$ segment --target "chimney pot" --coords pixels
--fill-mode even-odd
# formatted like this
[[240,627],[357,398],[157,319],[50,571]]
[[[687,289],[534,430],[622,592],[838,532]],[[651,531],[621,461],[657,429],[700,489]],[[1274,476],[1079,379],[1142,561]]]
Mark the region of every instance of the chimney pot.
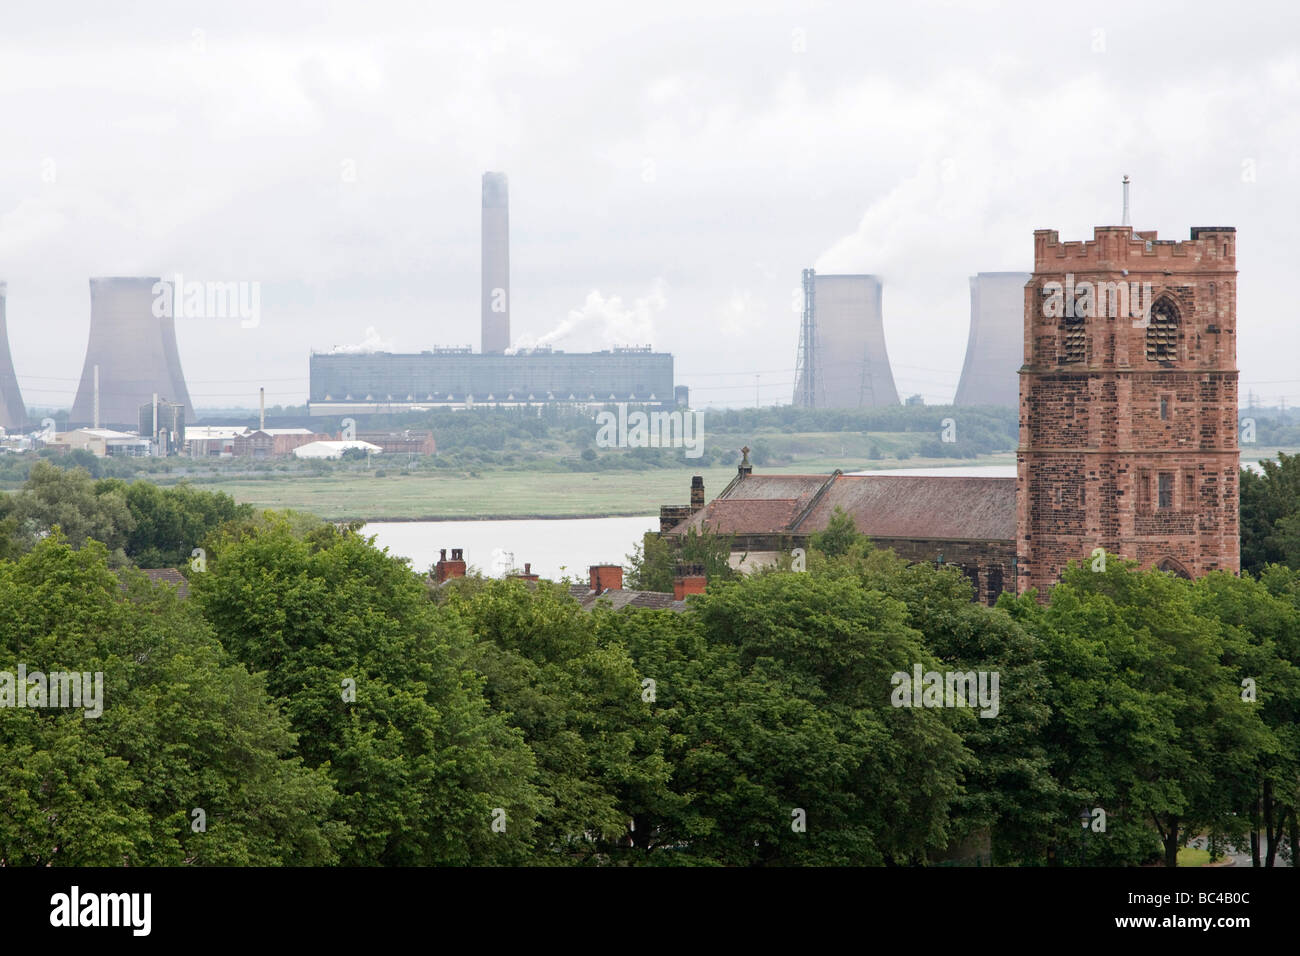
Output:
[[738,467],[738,474],[743,477],[752,474],[752,465],[749,458],[750,447],[746,446],[741,448],[742,454],[742,461]]
[[683,564],[677,566],[674,584],[674,600],[680,601],[692,594],[702,594],[706,592],[707,582],[704,566],[700,564]]
[[434,570],[435,581],[440,584],[452,577],[465,577],[466,567],[462,557],[462,549],[452,549],[452,558],[449,562],[446,557],[446,549],[440,549],[440,559],[437,563]]

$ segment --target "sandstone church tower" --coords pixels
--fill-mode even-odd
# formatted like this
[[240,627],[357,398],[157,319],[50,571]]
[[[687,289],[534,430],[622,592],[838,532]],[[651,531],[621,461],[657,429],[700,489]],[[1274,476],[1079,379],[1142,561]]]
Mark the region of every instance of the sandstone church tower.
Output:
[[1192,227],[1190,241],[1157,240],[1155,232],[1134,232],[1128,225],[1095,228],[1093,241],[1061,242],[1055,230],[1035,230],[1035,269],[1025,288],[1024,364],[1020,371],[1020,443],[1017,459],[1017,586],[1020,593],[1033,586],[1044,597],[1070,560],[1089,560],[1094,548],[1193,578],[1214,570],[1239,571],[1235,227]]

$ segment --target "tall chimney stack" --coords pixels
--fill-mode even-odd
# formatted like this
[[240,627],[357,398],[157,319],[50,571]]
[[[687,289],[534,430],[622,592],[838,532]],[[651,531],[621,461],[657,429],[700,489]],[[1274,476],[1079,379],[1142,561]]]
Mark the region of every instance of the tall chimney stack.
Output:
[[509,258],[508,190],[506,174],[499,172],[485,172],[482,178],[482,251],[481,278],[481,353],[503,353],[510,345]]
[[692,513],[703,509],[705,505],[705,494],[703,476],[692,476],[690,495],[690,505]]

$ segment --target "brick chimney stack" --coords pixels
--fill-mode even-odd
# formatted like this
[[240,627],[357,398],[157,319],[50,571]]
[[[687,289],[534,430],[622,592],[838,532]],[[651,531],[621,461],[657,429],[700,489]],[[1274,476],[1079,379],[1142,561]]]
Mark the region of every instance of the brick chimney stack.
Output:
[[598,595],[607,590],[621,590],[623,586],[623,568],[619,565],[593,565],[589,567],[590,589]]
[[466,573],[466,564],[463,558],[463,549],[453,548],[451,560],[447,560],[447,549],[440,549],[440,558],[435,567],[435,572],[434,576],[437,583],[441,584],[450,578],[457,577],[464,577]]
[[692,481],[690,495],[690,505],[692,513],[696,512],[703,509],[705,505],[705,493],[703,477],[698,475],[692,477]]
[[689,564],[687,565],[678,565],[674,582],[674,600],[679,601],[684,600],[689,594],[705,594],[707,583],[703,564]]
[[526,562],[522,573],[516,572],[508,576],[513,579],[519,579],[527,581],[536,582],[539,580],[539,576],[531,572],[531,564]]

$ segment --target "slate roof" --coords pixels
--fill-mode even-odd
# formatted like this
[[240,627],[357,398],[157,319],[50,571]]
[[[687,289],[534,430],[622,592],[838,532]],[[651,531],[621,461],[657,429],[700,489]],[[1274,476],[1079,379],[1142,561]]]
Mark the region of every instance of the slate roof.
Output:
[[797,530],[802,533],[824,530],[837,505],[854,516],[859,530],[872,537],[1014,541],[1016,534],[1016,478],[1010,477],[845,476],[840,474],[799,524]]
[[686,602],[674,600],[672,593],[631,590],[632,589],[606,589],[604,593],[598,594],[585,585],[570,585],[570,593],[586,611],[590,611],[600,602],[607,602],[613,610],[620,610],[626,607],[665,609],[681,612],[686,609]]
[[681,536],[692,528],[726,534],[808,534],[825,529],[837,506],[853,516],[859,530],[871,537],[941,540],[982,540],[1013,541],[1016,536],[1016,479],[1008,477],[940,477],[865,475],[845,475],[838,472],[828,475],[748,475],[737,480],[705,507],[667,533]]
[[789,526],[807,506],[808,502],[795,499],[780,498],[770,499],[725,499],[719,498],[706,505],[703,520],[711,531],[724,534],[768,533],[781,531]]

